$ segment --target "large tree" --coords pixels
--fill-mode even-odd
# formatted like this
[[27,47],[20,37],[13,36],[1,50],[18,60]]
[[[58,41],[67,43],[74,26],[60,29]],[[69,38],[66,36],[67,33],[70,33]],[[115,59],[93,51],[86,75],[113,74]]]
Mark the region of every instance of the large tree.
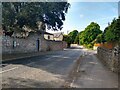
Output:
[[104,43],[105,41],[104,34],[102,33],[98,35],[95,40],[95,43]]
[[94,43],[94,41],[98,35],[102,33],[102,30],[101,32],[100,27],[97,23],[91,22],[90,25],[87,26],[84,31],[80,32],[80,37],[79,35],[80,43],[80,44],[92,47]]
[[63,40],[64,41],[66,41],[69,48],[71,44],[75,43],[75,40],[78,34],[78,31],[77,30],[73,30],[73,31],[68,34],[69,35],[64,35]]
[[[38,24],[42,23],[41,22],[45,24],[43,25],[47,25],[47,28],[50,29],[57,30],[61,30],[62,28],[63,22],[65,19],[65,15],[67,12],[70,5],[69,3],[65,2],[2,2],[2,21],[3,29],[8,31],[8,30],[12,31],[10,30],[22,30],[23,27],[26,26],[35,30],[36,29],[37,31],[38,27]],[[45,29],[45,27],[42,28]],[[19,29],[16,29],[17,28]]]
[[79,32],[76,37],[74,42],[76,43],[74,44],[80,44],[79,40],[80,38],[81,32]]
[[71,43],[75,43],[75,39],[78,34],[78,31],[76,30],[74,30],[68,34],[71,38]]
[[67,47],[71,47],[70,46],[72,42],[70,41],[72,41],[72,37],[68,35],[63,35],[63,41],[67,42]]
[[81,31],[79,34],[79,44],[82,45],[84,44],[84,31]]
[[98,35],[102,33],[101,29],[100,31],[100,26],[96,23],[93,22],[85,28],[84,35],[84,40],[85,44],[89,44],[90,43],[94,40],[95,40]]
[[109,24],[109,26],[105,28],[104,32],[105,38],[107,42],[118,42],[119,41],[120,43],[120,17],[117,19],[112,19],[114,20],[110,23],[112,24]]

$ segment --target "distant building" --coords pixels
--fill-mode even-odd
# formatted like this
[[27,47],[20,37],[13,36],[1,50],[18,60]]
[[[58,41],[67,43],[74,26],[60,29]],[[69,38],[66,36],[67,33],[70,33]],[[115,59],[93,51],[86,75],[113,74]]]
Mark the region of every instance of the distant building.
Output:
[[47,40],[54,40],[54,35],[50,33],[46,32],[44,34],[44,38]]
[[61,32],[59,33],[54,33],[54,40],[57,41],[62,41],[63,39],[63,33]]

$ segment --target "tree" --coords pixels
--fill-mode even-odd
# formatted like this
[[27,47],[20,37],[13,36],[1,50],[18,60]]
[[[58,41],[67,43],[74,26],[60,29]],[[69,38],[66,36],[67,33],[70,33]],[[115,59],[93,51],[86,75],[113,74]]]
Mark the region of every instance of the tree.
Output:
[[120,17],[117,19],[114,18],[110,25],[104,30],[105,34],[105,38],[107,42],[120,42]]
[[67,47],[70,47],[71,42],[72,38],[68,35],[63,35],[63,41],[66,41],[67,43]]
[[80,37],[80,44],[84,45],[88,46],[87,45],[91,47],[92,45],[93,47],[94,42],[93,42],[100,33],[101,35],[102,31],[101,32],[100,27],[97,23],[91,22],[91,24],[86,27],[84,31],[81,32]]
[[64,41],[66,41],[68,45],[69,48],[72,43],[75,43],[75,39],[78,34],[78,31],[77,30],[73,30],[73,31],[68,34],[69,35],[64,35],[63,40]]
[[[2,24],[3,28],[7,31],[16,30],[16,27],[20,29],[21,31],[24,26],[27,26],[35,30],[38,30],[38,26],[39,22],[45,23],[43,24],[48,26],[46,27],[49,29],[57,30],[61,30],[62,28],[63,22],[65,19],[65,15],[67,12],[70,5],[69,3],[65,2],[53,2],[55,3],[51,2],[2,2],[2,15],[3,19],[2,22],[3,22]],[[45,27],[44,28],[45,30]]]
[[74,42],[76,43],[74,44],[80,44],[79,41],[79,40],[81,33],[79,32],[76,37]]
[[87,26],[87,29],[86,27],[84,32],[85,36],[84,34],[85,44],[88,44],[95,40],[98,35],[102,33],[101,29],[100,31],[100,26],[96,23],[92,22],[91,24]]
[[104,33],[102,33],[98,35],[95,40],[95,43],[104,43],[105,41],[103,34]]
[[71,44],[74,43],[75,43],[75,39],[78,34],[78,31],[76,30],[74,30],[68,34],[71,38]]
[[79,35],[79,44],[82,45],[84,44],[84,31],[81,31]]

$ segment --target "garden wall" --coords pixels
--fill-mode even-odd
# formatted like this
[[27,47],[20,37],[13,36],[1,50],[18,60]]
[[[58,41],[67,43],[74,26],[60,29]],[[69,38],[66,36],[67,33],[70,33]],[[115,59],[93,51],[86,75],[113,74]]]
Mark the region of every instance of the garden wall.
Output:
[[102,47],[98,47],[97,49],[97,53],[98,57],[104,64],[105,65],[110,69],[115,72],[120,72],[120,68],[119,64],[120,60],[120,47],[115,47],[112,49],[107,49]]
[[[9,53],[27,53],[31,52],[46,51],[50,51],[59,50],[63,50],[63,48],[67,48],[65,46],[65,44],[67,44],[62,41],[55,41],[49,40],[51,41],[44,39],[42,35],[38,33],[31,33],[28,37],[24,38],[15,38],[7,36],[4,36],[3,34],[2,39],[2,54]],[[39,40],[39,45],[38,42],[38,38]]]

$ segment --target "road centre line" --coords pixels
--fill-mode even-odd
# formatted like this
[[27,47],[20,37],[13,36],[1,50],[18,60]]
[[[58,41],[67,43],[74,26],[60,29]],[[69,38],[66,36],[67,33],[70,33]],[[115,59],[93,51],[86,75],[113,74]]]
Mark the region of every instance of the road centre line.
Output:
[[16,67],[6,70],[0,72],[0,74],[13,70],[18,68],[19,67]]

